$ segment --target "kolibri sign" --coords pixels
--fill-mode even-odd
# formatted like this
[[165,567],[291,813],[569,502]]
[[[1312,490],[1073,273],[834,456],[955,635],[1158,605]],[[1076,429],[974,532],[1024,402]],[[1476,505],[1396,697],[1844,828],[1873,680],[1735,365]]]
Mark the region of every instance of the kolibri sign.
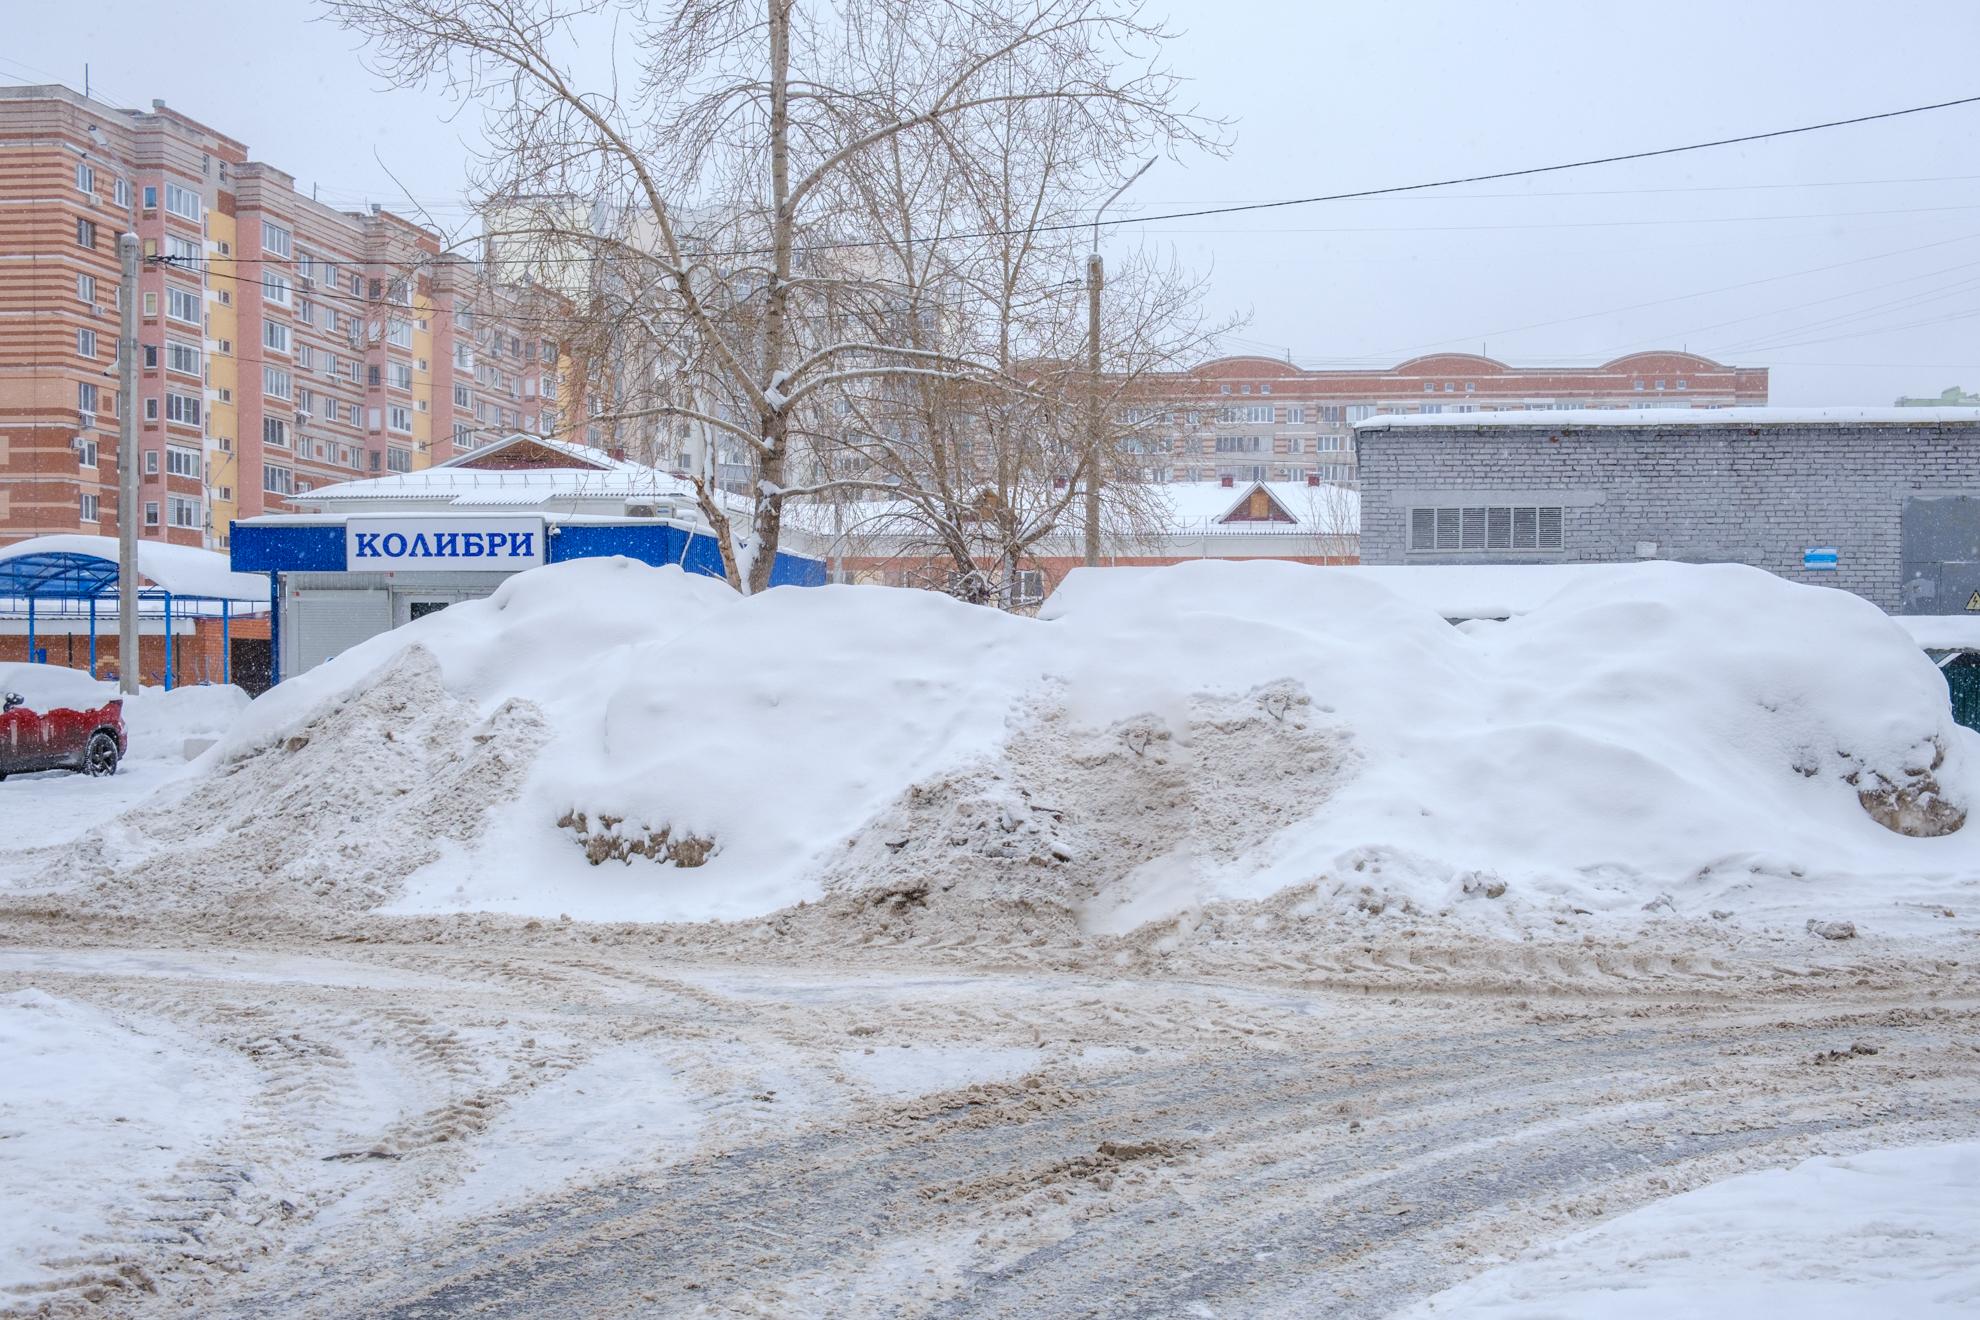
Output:
[[539,517],[435,517],[351,517],[345,527],[346,571],[516,571],[546,562],[545,522]]

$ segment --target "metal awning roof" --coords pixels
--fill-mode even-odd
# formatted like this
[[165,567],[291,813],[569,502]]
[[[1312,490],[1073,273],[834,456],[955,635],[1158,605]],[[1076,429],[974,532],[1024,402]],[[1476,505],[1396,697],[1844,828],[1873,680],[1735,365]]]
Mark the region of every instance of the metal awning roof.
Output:
[[[117,540],[113,537],[65,534],[31,538],[0,549],[0,599],[45,600],[82,600],[112,597],[117,593],[120,572]],[[137,566],[144,593],[192,599],[245,601],[266,605],[269,587],[262,576],[233,572],[225,555],[193,547],[141,542],[137,546]]]

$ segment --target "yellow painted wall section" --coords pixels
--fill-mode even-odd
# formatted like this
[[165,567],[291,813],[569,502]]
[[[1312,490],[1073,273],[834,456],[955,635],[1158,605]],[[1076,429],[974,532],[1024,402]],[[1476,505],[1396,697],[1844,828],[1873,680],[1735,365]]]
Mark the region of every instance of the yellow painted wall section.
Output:
[[414,405],[412,418],[414,446],[411,463],[414,470],[427,468],[434,462],[432,441],[435,415],[442,411],[440,400],[435,399],[432,368],[434,337],[431,329],[435,316],[435,308],[429,296],[415,290],[412,305],[414,320],[412,343],[415,358],[413,380]]
[[[217,261],[208,263],[206,280],[209,294],[227,293],[228,303],[222,304],[217,296],[209,296],[205,305],[209,322],[205,343],[207,368],[206,495],[211,530],[208,543],[217,548],[225,547],[230,523],[237,515],[240,488],[238,410],[234,402],[239,386],[238,295],[232,262]],[[230,251],[237,250],[235,218],[215,209],[208,211],[208,252],[215,253],[223,242]],[[217,350],[221,339],[233,345],[233,353],[223,354]],[[220,499],[222,488],[232,493],[233,498]]]

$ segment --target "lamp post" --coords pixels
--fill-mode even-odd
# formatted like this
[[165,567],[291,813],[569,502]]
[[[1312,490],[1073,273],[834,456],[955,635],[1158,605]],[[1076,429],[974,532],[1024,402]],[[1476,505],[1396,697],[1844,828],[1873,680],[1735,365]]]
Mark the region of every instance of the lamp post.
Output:
[[122,270],[119,358],[118,528],[119,540],[119,679],[121,692],[130,696],[138,691],[139,660],[137,538],[139,487],[137,444],[137,362],[138,280],[140,245],[137,234],[126,232],[118,239]]
[[1097,566],[1100,560],[1101,538],[1100,522],[1102,478],[1100,456],[1104,437],[1100,385],[1100,317],[1104,270],[1102,258],[1098,250],[1100,219],[1105,210],[1153,165],[1155,159],[1149,158],[1094,211],[1092,239],[1087,265],[1088,317],[1088,377],[1084,560],[1085,566]]

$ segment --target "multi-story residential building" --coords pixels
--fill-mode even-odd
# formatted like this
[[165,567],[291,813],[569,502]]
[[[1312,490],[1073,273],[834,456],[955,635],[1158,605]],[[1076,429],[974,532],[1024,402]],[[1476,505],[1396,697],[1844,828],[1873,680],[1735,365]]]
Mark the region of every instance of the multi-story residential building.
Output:
[[542,293],[491,288],[476,264],[445,252],[439,235],[379,208],[345,213],[298,192],[289,173],[250,159],[246,145],[153,101],[150,111],[121,110],[59,86],[0,87],[0,543],[49,532],[115,530],[121,232],[140,237],[138,415],[141,535],[224,549],[231,519],[290,509],[293,495],[360,476],[418,469],[517,429],[547,435],[559,425],[560,381],[570,374],[555,345],[554,306]]
[[1227,357],[1207,363],[1186,374],[1155,379],[1139,392],[1145,400],[1118,419],[1132,429],[1126,443],[1148,456],[1143,472],[1151,480],[1322,481],[1352,484],[1357,480],[1353,424],[1379,414],[1483,413],[1508,410],[1673,407],[1712,408],[1764,405],[1769,394],[1767,369],[1730,367],[1684,352],[1659,351],[1628,355],[1597,367],[1517,367],[1482,356],[1450,353],[1414,358],[1390,369],[1310,370],[1265,357]]

